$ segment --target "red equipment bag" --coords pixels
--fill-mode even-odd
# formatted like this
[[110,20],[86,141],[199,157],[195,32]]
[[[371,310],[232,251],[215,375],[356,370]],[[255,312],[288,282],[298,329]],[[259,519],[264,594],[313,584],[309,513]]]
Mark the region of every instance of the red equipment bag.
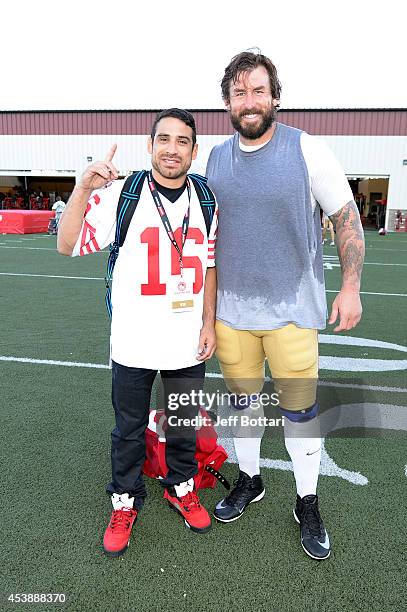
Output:
[[[195,457],[198,463],[198,471],[194,478],[196,489],[203,488],[215,488],[217,480],[223,484],[226,489],[230,489],[230,484],[219,471],[228,456],[224,448],[217,443],[217,435],[209,415],[202,407],[199,412],[203,423],[196,431],[196,450]],[[165,458],[165,440],[164,433],[166,422],[164,411],[151,410],[149,424],[146,433],[146,457],[143,467],[143,473],[152,478],[164,478],[168,470]]]

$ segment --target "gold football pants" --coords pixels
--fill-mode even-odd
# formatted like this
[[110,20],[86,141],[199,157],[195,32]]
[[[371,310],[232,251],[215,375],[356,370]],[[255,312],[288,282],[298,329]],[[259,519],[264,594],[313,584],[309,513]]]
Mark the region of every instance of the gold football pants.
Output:
[[226,384],[230,392],[240,395],[260,393],[264,383],[265,369],[265,359],[267,358],[276,389],[280,394],[279,398],[282,409],[295,411],[304,410],[315,404],[318,373],[318,330],[300,328],[293,324],[289,324],[281,328],[273,330],[236,330],[217,320],[216,324],[217,350],[216,354],[219,361]]

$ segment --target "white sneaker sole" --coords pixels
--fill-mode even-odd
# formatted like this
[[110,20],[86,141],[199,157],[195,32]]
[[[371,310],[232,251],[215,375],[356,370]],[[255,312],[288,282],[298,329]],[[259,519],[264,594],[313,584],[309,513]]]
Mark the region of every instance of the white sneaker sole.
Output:
[[[307,555],[313,559],[314,559],[319,561],[327,559],[330,556],[331,550],[329,550],[327,555],[323,557],[317,557],[313,555],[305,548],[301,540],[301,544],[304,551]],[[293,515],[295,520],[299,525],[300,523],[300,522],[296,514],[295,509],[293,509]]]
[[213,515],[215,519],[219,522],[225,523],[229,523],[239,519],[243,514],[246,508],[251,504],[260,501],[264,498],[265,494],[265,489],[263,489],[263,491],[255,498],[249,502],[249,503],[241,513],[237,516],[231,519],[226,520],[218,517],[214,514]]

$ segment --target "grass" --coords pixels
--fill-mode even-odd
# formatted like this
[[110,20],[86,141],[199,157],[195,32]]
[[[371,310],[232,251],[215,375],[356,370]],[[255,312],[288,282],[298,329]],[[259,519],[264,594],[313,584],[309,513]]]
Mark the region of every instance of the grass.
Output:
[[[262,503],[253,505],[242,519],[230,525],[216,525],[203,537],[187,530],[177,516],[166,508],[158,482],[148,480],[149,499],[134,530],[129,551],[120,559],[108,559],[102,554],[101,541],[110,511],[110,502],[104,490],[110,476],[109,433],[114,424],[110,400],[110,374],[108,370],[1,361],[0,379],[2,392],[0,441],[3,500],[2,509],[3,538],[1,543],[3,600],[0,609],[11,609],[6,593],[66,593],[65,610],[138,611],[201,610],[317,611],[384,611],[404,608],[407,593],[405,582],[405,547],[406,433],[372,432],[370,437],[331,436],[325,446],[338,466],[364,474],[370,482],[360,487],[338,477],[321,476],[319,485],[322,513],[333,542],[332,558],[319,564],[303,554],[292,512],[295,490],[292,472],[263,468],[267,496]],[[0,355],[89,363],[107,364],[108,322],[104,307],[103,281],[1,275],[0,284],[2,333]],[[72,261],[53,252],[55,238],[45,236],[1,236],[0,241],[0,273],[104,277],[104,254]],[[379,390],[378,386],[406,387],[405,371],[387,372],[321,372],[324,380],[366,385],[375,389],[320,388],[322,404],[367,402],[394,405],[405,411],[405,394]],[[364,320],[348,335],[405,345],[405,297],[364,295]],[[366,266],[363,290],[384,293],[406,293],[407,266]],[[407,236],[367,234],[367,261],[383,263],[407,263]],[[396,350],[321,344],[321,355],[383,359],[406,359],[406,354]],[[281,434],[265,435],[261,456],[288,461]],[[223,488],[202,491],[202,500],[210,510],[223,494]],[[339,269],[326,271],[327,289],[338,289]],[[236,475],[236,465],[224,464],[225,475],[232,480]],[[208,365],[208,371],[219,371],[215,359]],[[324,253],[334,255],[335,249],[327,246]],[[47,605],[36,604],[36,610],[50,609]],[[335,295],[328,292],[329,303]],[[209,387],[217,382],[209,378]]]

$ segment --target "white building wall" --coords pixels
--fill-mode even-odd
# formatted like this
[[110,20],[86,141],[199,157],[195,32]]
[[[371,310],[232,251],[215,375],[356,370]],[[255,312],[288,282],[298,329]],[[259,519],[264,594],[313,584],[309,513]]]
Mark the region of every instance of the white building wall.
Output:
[[[79,176],[88,163],[87,156],[92,157],[94,161],[104,158],[112,143],[116,142],[118,147],[114,162],[120,173],[124,174],[150,165],[150,158],[146,150],[147,136],[117,135],[119,136],[103,135],[95,136],[89,135],[53,136],[2,136],[0,142],[0,175],[65,176]],[[325,136],[324,138],[337,156],[348,176],[389,176],[388,209],[407,209],[407,165],[403,166],[403,160],[407,158],[407,136]],[[192,171],[204,174],[207,160],[212,147],[230,136],[199,136],[198,140],[199,150],[197,160],[193,163]]]
[[[319,136],[324,139],[334,152],[344,169],[347,176],[352,177],[362,177],[366,176],[379,177],[389,177],[388,209],[407,209],[407,165],[403,165],[403,160],[407,160],[407,136]],[[227,138],[227,136],[202,136],[199,140],[201,148],[197,162],[206,161],[212,147]],[[203,169],[206,164],[202,163]]]
[[364,176],[388,176],[389,180],[386,224],[388,228],[388,219],[390,210],[407,210],[407,165],[403,165],[403,160],[407,160],[407,137],[403,136],[326,136],[325,139],[337,156],[348,176],[360,177]]

